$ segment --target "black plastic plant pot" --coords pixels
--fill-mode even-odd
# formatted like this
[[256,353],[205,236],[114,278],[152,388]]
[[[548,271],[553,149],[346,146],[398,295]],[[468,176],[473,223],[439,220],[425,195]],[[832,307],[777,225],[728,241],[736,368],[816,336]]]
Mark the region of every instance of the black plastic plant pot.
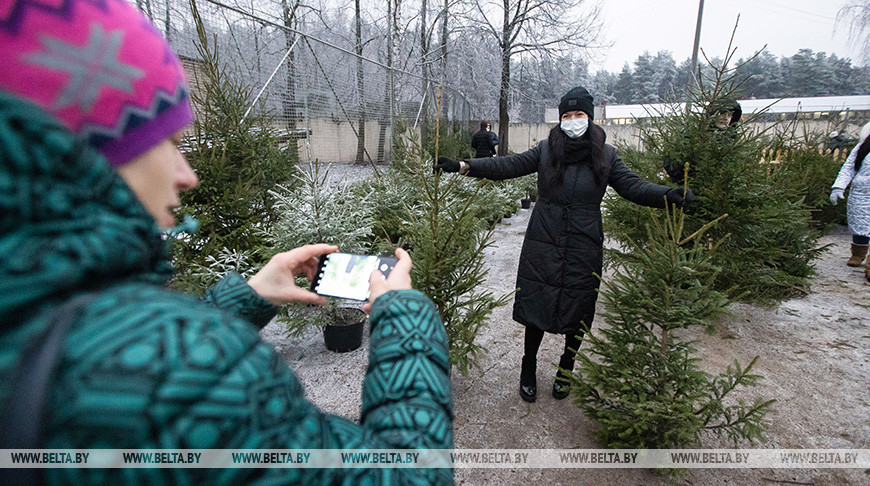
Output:
[[343,326],[338,326],[328,325],[323,328],[324,342],[327,349],[336,352],[348,352],[356,350],[361,346],[365,321],[363,320],[354,324]]
[[529,209],[531,205],[531,199],[527,198],[523,198],[525,199],[521,199],[521,205],[523,209]]
[[357,349],[361,346],[366,317],[362,311],[355,309],[346,309],[356,311],[358,314],[351,323],[344,325],[327,325],[323,328],[324,344],[328,350],[336,352],[349,352]]

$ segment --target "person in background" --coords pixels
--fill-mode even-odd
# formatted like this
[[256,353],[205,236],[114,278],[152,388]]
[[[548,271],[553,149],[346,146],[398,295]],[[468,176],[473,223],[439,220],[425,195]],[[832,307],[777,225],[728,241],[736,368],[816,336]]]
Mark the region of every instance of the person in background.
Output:
[[476,152],[476,158],[491,157],[495,155],[495,147],[498,143],[497,138],[490,130],[490,124],[484,120],[480,122],[480,130],[472,136],[471,146]]
[[[710,121],[710,130],[721,133],[725,136],[724,140],[733,141],[737,136],[737,124],[742,116],[742,108],[738,101],[728,97],[713,101],[707,109],[707,114]],[[685,174],[685,162],[689,162],[689,178],[693,177],[694,171],[693,156],[691,152],[681,157],[666,157],[663,161],[663,168],[673,183],[682,184]]]
[[847,137],[843,134],[838,131],[832,131],[829,135],[827,140],[826,147],[829,151],[833,152],[839,150],[844,149],[847,144],[853,140]]
[[593,98],[584,87],[575,87],[562,97],[559,104],[560,123],[551,129],[548,138],[526,152],[511,156],[456,161],[440,156],[434,171],[455,172],[472,177],[499,180],[514,178],[537,172],[539,197],[530,217],[520,256],[513,313],[513,319],[525,326],[524,351],[521,367],[519,394],[524,401],[535,402],[537,393],[536,357],[545,332],[565,335],[565,344],[552,392],[554,398],[563,399],[570,393],[565,375],[574,368],[575,351],[579,349],[584,331],[592,326],[602,268],[604,235],[602,226],[601,203],[608,185],[614,188],[619,195],[644,206],[664,208],[667,202],[683,207],[695,198],[689,189],[684,196],[682,189],[670,188],[643,180],[624,165],[613,146],[607,144],[605,131],[594,123]]
[[491,129],[491,125],[487,124],[487,130],[489,131],[493,146],[493,151],[499,144],[499,139],[497,134]]
[[718,130],[727,130],[731,127],[734,127],[740,120],[742,116],[742,108],[740,104],[732,98],[726,97],[712,103],[708,110],[712,120],[712,126]]
[[[376,271],[371,278],[371,339],[359,423],[324,413],[306,399],[302,387],[281,356],[260,338],[258,332],[276,313],[277,307],[291,302],[322,305],[326,299],[294,285],[295,275],[314,277],[318,256],[338,250],[329,244],[309,245],[276,255],[250,281],[233,272],[196,299],[164,288],[173,275],[162,228],[173,226],[180,193],[197,185],[197,176],[176,146],[193,119],[186,79],[178,58],[156,29],[130,2],[73,0],[55,4],[0,0],[0,95],[0,316],[0,399],[3,448],[99,449],[449,449],[453,446],[452,401],[446,332],[432,301],[411,287],[409,255],[397,248],[398,263],[386,281]],[[80,469],[40,469],[37,484],[246,484],[254,482],[281,484],[451,484],[451,469],[310,469],[298,468],[180,469]]]
[[[861,266],[867,255],[870,242],[870,164],[866,160],[870,150],[870,123],[866,123],[861,131],[860,142],[853,149],[841,168],[836,179],[833,184],[830,196],[831,204],[836,205],[840,199],[844,199],[845,189],[850,188],[847,204],[847,222],[852,233],[851,256],[847,261],[847,265],[853,267]],[[865,278],[870,282],[870,257],[865,263]]]

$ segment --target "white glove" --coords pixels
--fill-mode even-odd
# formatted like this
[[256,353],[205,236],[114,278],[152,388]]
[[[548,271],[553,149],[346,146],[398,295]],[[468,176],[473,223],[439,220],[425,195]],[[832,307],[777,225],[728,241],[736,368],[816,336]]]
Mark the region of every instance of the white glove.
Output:
[[830,200],[832,205],[837,205],[839,199],[844,199],[844,189],[837,188],[833,188],[830,195]]

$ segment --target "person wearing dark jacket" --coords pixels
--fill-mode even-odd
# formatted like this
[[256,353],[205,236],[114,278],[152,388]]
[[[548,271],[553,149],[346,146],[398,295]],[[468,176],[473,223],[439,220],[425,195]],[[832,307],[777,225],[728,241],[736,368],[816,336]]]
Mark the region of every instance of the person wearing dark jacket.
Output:
[[[491,125],[487,124],[487,129],[490,135],[492,142],[493,147],[498,146],[499,144],[499,139],[496,133],[491,130]],[[495,148],[492,149],[495,150]]]
[[[278,352],[259,338],[259,330],[276,314],[277,306],[293,302],[323,305],[325,298],[294,285],[295,275],[314,276],[318,256],[338,249],[330,245],[309,245],[276,255],[249,281],[232,272],[197,299],[165,288],[173,274],[163,229],[172,226],[180,192],[194,187],[199,179],[176,146],[193,116],[181,63],[157,29],[128,1],[69,0],[60,5],[0,0],[0,11],[13,13],[0,26],[0,246],[0,441],[5,449],[448,449],[453,445],[452,402],[446,332],[432,301],[410,287],[410,257],[397,249],[398,262],[387,280],[372,274],[370,313],[371,336],[359,423],[323,412],[306,399],[299,381]],[[41,469],[35,484],[452,484],[452,469],[243,468]],[[8,479],[13,470],[0,470],[0,484],[22,484]]]
[[593,98],[585,88],[576,87],[563,96],[559,105],[560,123],[552,128],[548,138],[533,148],[518,155],[462,161],[439,157],[435,171],[456,172],[472,177],[500,180],[514,178],[537,172],[539,197],[531,215],[521,251],[517,279],[513,319],[525,326],[524,355],[522,361],[519,392],[522,399],[531,402],[536,400],[536,356],[545,332],[567,335],[552,395],[561,400],[568,395],[568,385],[563,375],[574,367],[574,350],[578,350],[585,330],[592,325],[602,265],[604,236],[602,226],[601,201],[609,184],[618,194],[638,204],[659,208],[665,207],[666,201],[682,206],[694,199],[690,190],[683,196],[682,190],[655,184],[641,179],[623,164],[613,147],[605,143],[606,135],[603,129],[593,123]]
[[486,120],[480,122],[480,130],[472,136],[471,145],[476,152],[475,157],[479,158],[488,157],[492,157],[495,153],[495,145],[498,144],[496,135],[490,132],[490,125]]

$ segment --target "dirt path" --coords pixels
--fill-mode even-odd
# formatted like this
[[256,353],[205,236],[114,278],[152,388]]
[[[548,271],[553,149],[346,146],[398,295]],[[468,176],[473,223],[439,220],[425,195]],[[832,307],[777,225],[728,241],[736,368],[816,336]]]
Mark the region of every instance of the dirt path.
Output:
[[[732,305],[733,316],[722,323],[718,334],[711,336],[698,329],[687,336],[699,340],[698,347],[706,371],[717,373],[736,359],[744,364],[760,355],[756,371],[765,377],[759,386],[744,395],[749,400],[757,394],[778,400],[769,418],[768,443],[755,447],[774,448],[870,448],[870,285],[864,280],[862,270],[845,267],[850,238],[842,229],[822,239],[830,248],[817,263],[817,276],[813,279],[811,295],[769,309],[739,304]],[[521,359],[523,328],[511,320],[511,304],[495,311],[486,330],[477,339],[489,352],[478,360],[481,368],[464,377],[453,374],[456,448],[600,448],[594,439],[595,424],[567,400],[557,401],[549,395],[557,361],[564,344],[562,336],[546,335],[538,357],[539,398],[535,404],[527,404],[518,397],[519,364]],[[261,333],[286,357],[305,387],[309,399],[325,410],[357,420],[361,399],[360,389],[367,359],[367,339],[360,350],[342,355],[325,351],[319,331],[311,329],[300,339],[286,339],[274,323]],[[546,483],[550,485],[653,485],[670,483],[649,470],[619,469],[463,469],[455,471],[457,485]],[[696,469],[675,480],[676,485],[735,485],[810,484],[819,485],[870,484],[870,475],[859,469],[778,469],[772,470]],[[496,227],[495,244],[487,256],[490,273],[487,286],[503,294],[513,289],[520,247],[531,210],[523,210]],[[701,448],[729,448],[728,440],[705,436]],[[596,319],[594,326],[602,326],[602,320]]]

